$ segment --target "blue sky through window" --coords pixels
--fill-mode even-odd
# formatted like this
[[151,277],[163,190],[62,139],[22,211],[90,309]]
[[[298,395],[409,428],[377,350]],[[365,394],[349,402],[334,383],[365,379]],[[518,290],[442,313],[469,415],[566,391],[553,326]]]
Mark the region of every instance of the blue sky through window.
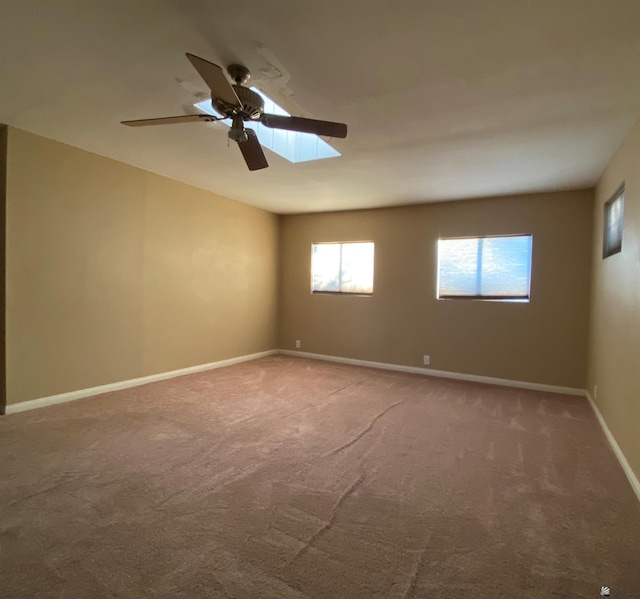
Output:
[[[244,127],[253,129],[256,133],[261,144],[293,163],[309,161],[339,156],[342,155],[321,138],[314,134],[296,132],[270,128],[256,122],[247,121]],[[291,115],[255,87],[249,88],[260,95],[264,100],[264,113],[288,116]],[[208,114],[219,116],[213,109],[210,100],[205,100],[194,104],[198,109]],[[229,118],[221,121],[230,127],[232,122]]]
[[518,236],[444,239],[438,240],[438,298],[451,298],[498,299],[528,301],[530,290],[532,239],[530,235]]

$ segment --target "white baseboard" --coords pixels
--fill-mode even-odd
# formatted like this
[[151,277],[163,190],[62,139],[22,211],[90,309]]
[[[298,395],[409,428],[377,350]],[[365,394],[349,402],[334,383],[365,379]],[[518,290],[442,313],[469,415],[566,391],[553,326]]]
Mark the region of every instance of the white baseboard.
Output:
[[4,408],[7,415],[88,397],[105,393],[138,386],[154,382],[227,366],[279,353],[277,349],[237,357],[200,365],[180,369],[133,379],[50,396],[13,404],[9,404]]
[[418,374],[429,376],[495,385],[579,396],[583,397],[585,393],[584,389],[551,385],[522,381],[504,379],[484,376],[437,370],[433,369],[385,363],[304,352],[292,350],[280,350],[281,354],[342,363],[353,365]]
[[585,391],[586,396],[603,431],[625,474],[639,502],[640,500],[640,482],[631,467],[618,444],[589,392]]

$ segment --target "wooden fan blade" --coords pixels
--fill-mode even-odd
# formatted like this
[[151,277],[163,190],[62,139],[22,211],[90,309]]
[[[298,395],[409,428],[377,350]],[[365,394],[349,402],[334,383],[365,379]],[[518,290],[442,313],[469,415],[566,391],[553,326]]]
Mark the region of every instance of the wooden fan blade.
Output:
[[230,83],[227,79],[221,67],[194,55],[187,53],[186,55],[207,85],[208,85],[214,97],[235,108],[241,110],[243,106]]
[[250,129],[245,129],[248,137],[247,141],[237,143],[241,151],[245,161],[250,171],[262,169],[269,166],[256,134],[254,130]]
[[207,122],[215,121],[219,119],[210,115],[202,114],[196,115],[186,115],[158,118],[144,119],[138,120],[122,121],[121,124],[132,127],[175,124],[193,122],[198,122],[202,121]]
[[262,114],[259,121],[267,127],[315,134],[329,137],[346,138],[347,134],[347,124],[297,117],[293,117],[269,114]]

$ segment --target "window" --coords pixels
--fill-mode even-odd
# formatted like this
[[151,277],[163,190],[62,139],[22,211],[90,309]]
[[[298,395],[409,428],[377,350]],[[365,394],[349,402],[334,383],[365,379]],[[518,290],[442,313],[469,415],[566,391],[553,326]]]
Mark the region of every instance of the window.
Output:
[[[316,160],[340,156],[341,154],[320,137],[314,134],[283,130],[266,127],[258,122],[246,121],[244,127],[253,129],[256,133],[261,144],[293,163]],[[264,113],[288,116],[291,115],[287,112],[257,88],[249,88],[260,95],[264,101]],[[204,112],[215,116],[219,116],[213,109],[210,100],[204,100],[195,104],[195,107]],[[229,118],[220,121],[230,127],[232,122]]]
[[311,280],[311,287],[312,293],[373,294],[374,246],[374,242],[354,242],[350,243],[312,243]]
[[620,252],[622,247],[623,218],[624,208],[624,195],[625,187],[624,183],[609,200],[605,203],[604,212],[603,259]]
[[437,295],[438,299],[467,299],[517,301],[529,302],[532,243],[532,235],[443,239],[438,240],[438,274]]

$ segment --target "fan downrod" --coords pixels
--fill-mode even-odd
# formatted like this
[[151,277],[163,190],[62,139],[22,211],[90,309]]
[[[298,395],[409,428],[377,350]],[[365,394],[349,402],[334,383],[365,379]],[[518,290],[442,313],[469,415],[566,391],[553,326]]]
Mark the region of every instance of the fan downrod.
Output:
[[227,67],[228,73],[234,82],[238,85],[242,85],[248,81],[250,77],[250,72],[245,66],[236,64],[232,64]]

